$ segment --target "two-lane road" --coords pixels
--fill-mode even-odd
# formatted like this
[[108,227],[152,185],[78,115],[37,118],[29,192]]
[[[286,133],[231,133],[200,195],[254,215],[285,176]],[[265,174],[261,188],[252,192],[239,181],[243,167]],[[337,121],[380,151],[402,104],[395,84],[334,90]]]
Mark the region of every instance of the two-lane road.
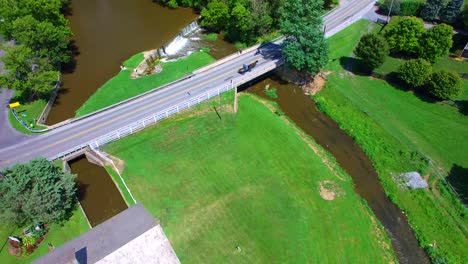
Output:
[[[245,78],[255,78],[263,68],[279,64],[281,59],[279,42],[275,44],[269,44],[262,48],[262,54],[256,54],[256,50],[245,53],[215,67],[195,75],[190,78],[174,84],[118,106],[58,128],[47,133],[33,137],[29,137],[20,142],[16,142],[10,146],[0,149],[0,167],[6,167],[18,162],[24,162],[38,156],[43,156],[49,158],[53,157],[59,153],[90,142],[101,136],[158,112],[186,101],[189,97],[199,95],[215,88],[230,84],[231,80],[236,83]],[[338,8],[324,17],[324,22],[327,31],[336,30],[344,23],[348,23],[350,15],[355,15],[362,11],[365,6],[371,5],[374,1],[368,0],[356,0]],[[250,72],[242,75],[237,72],[242,65],[250,63],[258,60],[257,66]]]

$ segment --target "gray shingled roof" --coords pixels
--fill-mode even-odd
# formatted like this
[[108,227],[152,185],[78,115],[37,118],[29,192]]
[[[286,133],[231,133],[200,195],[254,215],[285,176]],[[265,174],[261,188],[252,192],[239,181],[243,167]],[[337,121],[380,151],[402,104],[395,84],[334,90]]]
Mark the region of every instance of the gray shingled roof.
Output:
[[84,234],[47,254],[33,262],[34,264],[65,263],[94,263],[102,259],[126,244],[154,227],[158,224],[154,218],[147,212],[141,204],[137,204],[127,209],[106,221],[98,225]]

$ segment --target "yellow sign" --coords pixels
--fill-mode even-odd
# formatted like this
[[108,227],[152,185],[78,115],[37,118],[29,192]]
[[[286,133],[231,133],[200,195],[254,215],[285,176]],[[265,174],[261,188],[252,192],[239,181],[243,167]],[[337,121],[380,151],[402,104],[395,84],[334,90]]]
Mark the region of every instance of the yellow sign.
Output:
[[15,108],[21,105],[20,104],[19,102],[15,102],[10,104],[9,105],[10,108]]

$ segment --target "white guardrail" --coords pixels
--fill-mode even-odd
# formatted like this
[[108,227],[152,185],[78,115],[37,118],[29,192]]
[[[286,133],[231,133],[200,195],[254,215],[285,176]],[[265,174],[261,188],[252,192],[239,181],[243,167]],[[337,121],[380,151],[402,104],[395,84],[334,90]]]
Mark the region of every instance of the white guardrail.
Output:
[[227,84],[220,88],[215,88],[177,105],[173,106],[130,124],[124,127],[92,140],[86,143],[78,145],[66,151],[60,153],[50,158],[50,160],[54,160],[66,157],[82,150],[88,147],[92,149],[96,149],[110,142],[115,141],[124,137],[130,135],[171,116],[191,108],[191,107],[196,105],[213,97],[218,96],[225,92],[233,89],[238,86],[246,83],[274,69],[283,63],[281,60],[276,63],[272,63],[257,69],[257,71],[249,73],[238,79],[234,83]]

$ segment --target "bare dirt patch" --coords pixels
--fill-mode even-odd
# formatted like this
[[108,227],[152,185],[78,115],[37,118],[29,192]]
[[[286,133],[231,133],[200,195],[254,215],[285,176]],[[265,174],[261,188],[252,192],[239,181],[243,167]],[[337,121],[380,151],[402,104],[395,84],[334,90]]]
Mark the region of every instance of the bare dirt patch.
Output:
[[344,192],[334,181],[330,181],[326,180],[328,181],[321,181],[320,184],[320,196],[325,200],[331,201],[335,199],[339,196],[343,194]]
[[322,90],[326,83],[326,77],[332,72],[328,71],[326,72],[321,72],[316,75],[313,79],[302,87],[306,95],[314,95],[320,91]]

